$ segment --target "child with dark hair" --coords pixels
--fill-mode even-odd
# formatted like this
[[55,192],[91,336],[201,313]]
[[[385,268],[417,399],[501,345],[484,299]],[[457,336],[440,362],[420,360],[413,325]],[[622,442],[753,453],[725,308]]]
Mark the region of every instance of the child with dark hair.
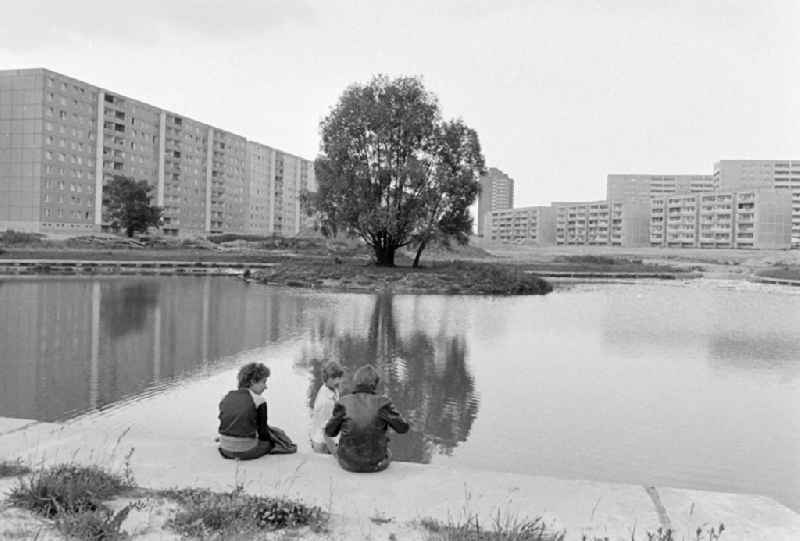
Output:
[[379,472],[386,468],[391,461],[391,454],[388,448],[387,430],[389,426],[401,434],[409,431],[409,424],[399,413],[387,397],[376,395],[376,388],[379,382],[378,373],[372,365],[365,365],[358,369],[354,376],[354,393],[342,397],[335,405],[332,417],[325,426],[326,436],[333,437],[340,434],[337,456],[339,463],[343,469],[354,472]]
[[324,366],[322,372],[323,384],[318,391],[313,402],[310,434],[311,446],[313,451],[320,453],[335,454],[338,445],[336,439],[327,436],[324,431],[325,425],[332,415],[335,404],[339,398],[339,391],[344,372],[340,364],[335,361],[329,361]]
[[238,389],[228,393],[219,404],[219,452],[224,458],[246,460],[258,458],[269,453],[293,453],[297,448],[283,431],[267,424],[267,405],[263,395],[267,387],[267,379],[270,375],[270,369],[261,363],[248,363],[240,369],[238,375]]

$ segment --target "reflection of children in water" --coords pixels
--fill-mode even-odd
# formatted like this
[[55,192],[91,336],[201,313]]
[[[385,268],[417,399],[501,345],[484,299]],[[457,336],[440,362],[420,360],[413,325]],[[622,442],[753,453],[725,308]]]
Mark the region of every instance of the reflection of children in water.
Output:
[[324,365],[322,373],[323,384],[318,391],[313,403],[312,410],[310,436],[311,446],[314,451],[319,453],[336,454],[337,438],[332,438],[326,435],[324,431],[325,424],[332,416],[335,404],[339,398],[339,392],[344,373],[340,364],[335,361],[329,361]]
[[354,472],[377,472],[387,468],[391,460],[391,454],[388,448],[387,431],[389,427],[402,434],[409,430],[409,425],[386,396],[377,396],[375,391],[379,381],[378,373],[372,365],[365,365],[358,369],[354,376],[354,393],[341,397],[334,407],[333,415],[325,427],[326,436],[333,437],[341,433],[337,456],[338,460],[343,469]]

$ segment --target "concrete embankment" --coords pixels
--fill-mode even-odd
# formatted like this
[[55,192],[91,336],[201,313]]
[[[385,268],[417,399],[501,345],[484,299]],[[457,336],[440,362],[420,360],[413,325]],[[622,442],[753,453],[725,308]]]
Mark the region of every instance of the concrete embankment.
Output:
[[118,275],[174,275],[178,274],[203,275],[230,275],[243,274],[247,270],[257,270],[271,267],[275,263],[208,261],[178,261],[149,260],[134,261],[112,260],[26,259],[0,260],[0,274],[13,275],[85,275],[103,274]]
[[[8,460],[19,458],[32,465],[71,462],[100,465],[120,471],[132,448],[129,464],[139,485],[148,488],[195,487],[227,492],[240,485],[249,493],[293,498],[322,507],[333,514],[331,539],[384,539],[393,533],[397,539],[425,539],[425,531],[415,524],[424,517],[445,521],[474,514],[487,525],[498,515],[531,519],[541,515],[552,528],[567,531],[567,540],[593,539],[630,540],[634,528],[639,540],[646,531],[668,526],[687,539],[693,539],[696,528],[725,523],[725,541],[771,541],[800,539],[800,515],[769,498],[755,495],[718,493],[672,488],[558,479],[549,477],[396,462],[387,471],[374,475],[352,474],[341,470],[330,456],[311,454],[299,428],[293,431],[301,449],[296,455],[266,457],[255,461],[239,463],[220,459],[213,442],[214,418],[209,415],[203,431],[187,436],[173,429],[190,411],[174,411],[175,393],[208,393],[209,385],[196,384],[65,423],[37,423],[15,420],[0,422],[0,455]],[[280,426],[280,405],[270,411]],[[502,465],[502,450],[498,448],[498,464]]]

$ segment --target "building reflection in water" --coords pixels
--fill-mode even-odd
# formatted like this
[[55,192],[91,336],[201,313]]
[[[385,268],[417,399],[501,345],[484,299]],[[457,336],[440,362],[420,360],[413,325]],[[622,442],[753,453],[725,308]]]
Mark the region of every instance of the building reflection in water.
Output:
[[301,317],[308,299],[303,296],[248,286],[239,281],[209,277],[127,278],[105,279],[68,278],[0,281],[0,416],[50,421],[64,419],[83,412],[106,407],[124,398],[187,375],[208,369],[219,359],[300,332]]
[[388,395],[400,411],[411,423],[411,430],[405,435],[390,435],[392,452],[396,460],[429,463],[434,452],[450,454],[459,443],[466,441],[478,411],[479,403],[474,381],[466,363],[466,344],[463,336],[449,334],[443,330],[432,336],[418,327],[405,336],[398,331],[392,295],[382,294],[375,297],[367,329],[361,332],[339,329],[331,314],[320,314],[317,322],[312,324],[310,341],[297,365],[308,368],[312,376],[308,391],[308,407],[312,408],[314,396],[322,384],[321,371],[325,361],[331,359],[339,360],[346,372],[343,393],[353,388],[349,380],[360,366],[371,363],[378,367],[382,380],[378,391]]

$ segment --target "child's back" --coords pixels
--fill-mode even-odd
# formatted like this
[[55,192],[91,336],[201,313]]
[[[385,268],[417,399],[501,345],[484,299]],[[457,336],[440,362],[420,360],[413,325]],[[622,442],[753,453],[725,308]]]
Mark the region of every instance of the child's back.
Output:
[[398,433],[408,432],[409,425],[387,397],[376,395],[375,390],[378,380],[377,374],[372,366],[368,365],[359,369],[354,379],[356,384],[354,394],[343,396],[335,406],[333,415],[325,428],[326,434],[331,437],[340,434],[337,457],[341,466],[348,471],[361,472],[376,472],[385,469],[391,461],[391,454],[388,448],[387,428],[391,427]]

